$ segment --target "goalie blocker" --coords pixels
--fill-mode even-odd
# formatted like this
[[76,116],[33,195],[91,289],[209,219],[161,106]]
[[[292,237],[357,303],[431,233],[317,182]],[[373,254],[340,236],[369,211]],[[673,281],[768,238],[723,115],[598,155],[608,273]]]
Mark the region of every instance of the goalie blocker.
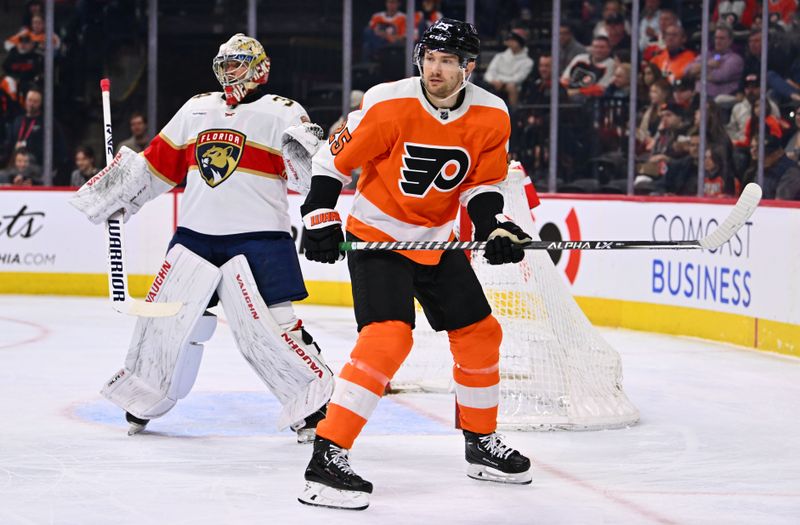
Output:
[[[138,320],[123,370],[116,372],[100,393],[127,412],[132,434],[142,430],[149,420],[163,415],[191,390],[198,372],[203,350],[202,342],[209,340],[216,326],[216,316],[204,313],[215,291],[219,294],[238,347],[247,362],[284,406],[277,425],[281,430],[291,425],[295,429],[303,428],[305,419],[323,409],[333,390],[332,374],[319,355],[319,349],[299,322],[290,330],[282,330],[261,297],[246,259],[243,255],[236,256],[219,269],[180,244],[176,244],[169,251],[147,299],[159,302],[181,299],[186,305],[176,316],[164,318],[142,318]],[[304,442],[306,438],[298,430],[298,441]]]

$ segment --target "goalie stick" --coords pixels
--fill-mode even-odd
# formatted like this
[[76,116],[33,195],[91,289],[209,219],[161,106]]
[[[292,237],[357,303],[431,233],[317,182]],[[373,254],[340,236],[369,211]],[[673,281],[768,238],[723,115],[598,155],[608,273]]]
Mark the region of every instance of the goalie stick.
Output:
[[[108,266],[109,296],[113,309],[121,313],[145,317],[166,317],[175,315],[182,308],[182,303],[164,303],[148,302],[134,299],[129,295],[125,254],[123,219],[122,211],[118,211],[110,216],[105,223],[105,230],[108,255]],[[112,128],[110,114],[110,79],[101,79],[101,85],[105,143],[105,153],[106,165],[110,164],[114,156],[113,151]]]
[[[748,183],[728,217],[713,232],[698,240],[670,241],[590,241],[586,240],[570,241],[531,241],[518,247],[528,250],[606,250],[629,249],[717,249],[730,239],[746,222],[752,215],[759,204],[762,194],[761,187],[754,183]],[[344,242],[339,245],[341,251],[372,250],[484,250],[487,243],[483,241],[394,241],[390,242]]]

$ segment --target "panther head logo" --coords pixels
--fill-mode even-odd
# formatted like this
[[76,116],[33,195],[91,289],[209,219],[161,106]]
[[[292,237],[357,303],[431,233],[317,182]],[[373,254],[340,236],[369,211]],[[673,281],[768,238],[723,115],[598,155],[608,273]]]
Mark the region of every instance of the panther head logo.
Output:
[[195,156],[200,174],[208,186],[214,187],[226,180],[234,173],[242,156],[246,139],[242,133],[231,130],[208,130],[199,134],[197,139]]

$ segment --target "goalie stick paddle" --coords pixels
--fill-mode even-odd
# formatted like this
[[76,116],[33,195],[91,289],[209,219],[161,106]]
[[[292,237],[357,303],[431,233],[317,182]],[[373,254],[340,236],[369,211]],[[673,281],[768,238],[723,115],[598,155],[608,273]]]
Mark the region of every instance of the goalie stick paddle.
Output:
[[[754,183],[748,183],[730,214],[713,232],[698,240],[668,241],[591,241],[587,240],[571,241],[532,241],[519,247],[528,250],[606,250],[629,249],[703,249],[714,250],[726,243],[746,222],[752,215],[759,204],[762,194],[761,187]],[[395,241],[391,242],[340,242],[340,250],[345,251],[368,250],[483,250],[486,246],[486,241]]]
[[[121,313],[144,317],[166,317],[175,315],[182,308],[182,303],[162,303],[150,302],[134,299],[129,295],[128,287],[124,237],[123,216],[122,212],[118,211],[109,217],[105,223],[105,230],[108,254],[108,264],[109,296],[113,309]],[[101,85],[105,143],[105,153],[106,165],[110,164],[113,158],[112,128],[110,114],[110,80],[101,78]]]

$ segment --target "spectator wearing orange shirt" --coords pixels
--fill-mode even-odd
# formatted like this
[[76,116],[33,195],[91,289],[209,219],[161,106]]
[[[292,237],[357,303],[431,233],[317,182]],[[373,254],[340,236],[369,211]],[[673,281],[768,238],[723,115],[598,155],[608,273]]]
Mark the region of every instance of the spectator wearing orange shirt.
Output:
[[[25,27],[15,34],[5,40],[4,45],[6,51],[9,51],[17,45],[19,40],[23,35],[27,35],[34,44],[36,51],[43,53],[45,48],[46,39],[45,24],[43,16],[36,14],[31,16],[31,28]],[[60,48],[60,39],[54,32],[53,37],[53,46],[56,53]]]
[[399,10],[400,4],[400,0],[386,0],[385,5],[385,11],[378,12],[373,14],[367,27],[364,32],[363,51],[363,58],[366,60],[374,60],[378,51],[387,45],[400,44],[404,42],[406,31],[406,15]]
[[664,77],[672,84],[683,77],[687,68],[695,58],[696,54],[692,51],[685,48],[686,37],[684,29],[678,25],[672,25],[665,30],[664,39],[666,48],[652,59],[652,63],[658,67]]

